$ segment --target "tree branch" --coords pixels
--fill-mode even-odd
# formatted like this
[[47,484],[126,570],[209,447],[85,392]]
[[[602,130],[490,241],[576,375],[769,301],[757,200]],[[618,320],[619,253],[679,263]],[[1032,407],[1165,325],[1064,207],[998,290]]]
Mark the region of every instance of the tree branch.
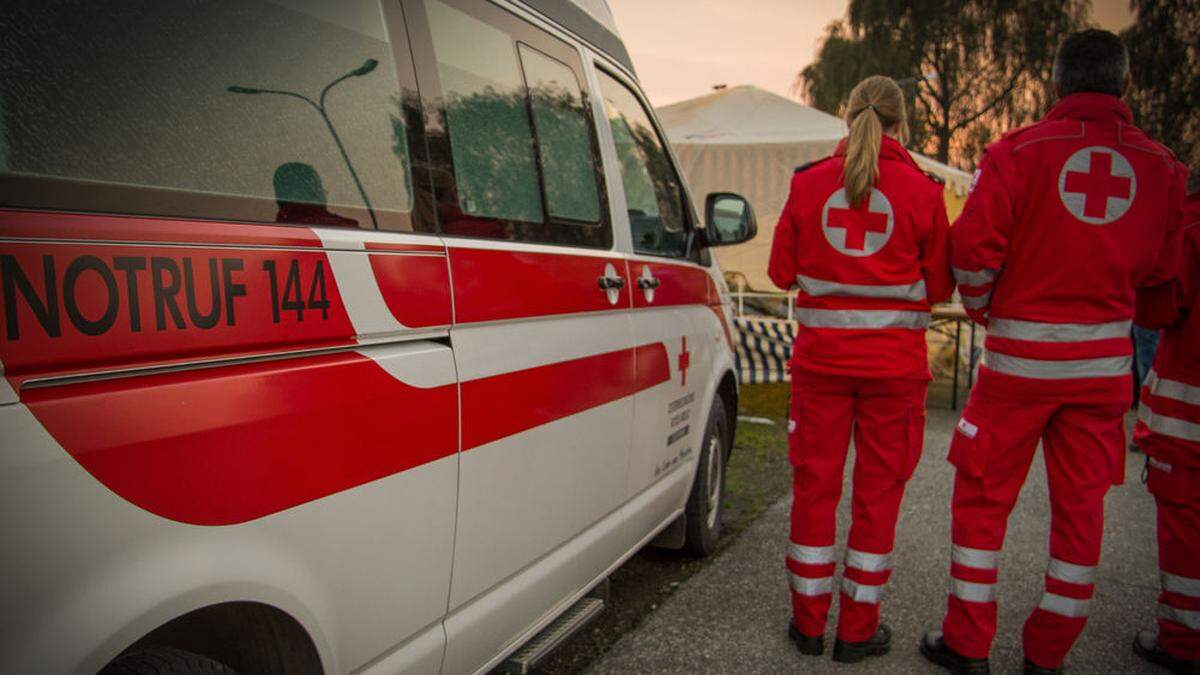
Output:
[[998,96],[979,110],[963,119],[951,127],[952,132],[964,128],[992,110],[1002,102],[1007,99],[1015,88],[1019,80],[1022,73],[1018,70],[1012,76],[1009,82]]

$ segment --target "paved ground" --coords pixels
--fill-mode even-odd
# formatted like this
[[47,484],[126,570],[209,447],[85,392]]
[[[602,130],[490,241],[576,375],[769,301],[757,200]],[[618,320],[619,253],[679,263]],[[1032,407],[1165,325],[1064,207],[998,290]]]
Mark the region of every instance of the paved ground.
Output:
[[[882,613],[894,630],[894,649],[890,655],[859,665],[837,665],[828,658],[803,657],[794,650],[784,634],[790,611],[784,567],[789,499],[780,500],[715,561],[686,582],[637,629],[625,636],[587,671],[591,673],[768,673],[802,671],[821,672],[937,672],[918,655],[915,644],[924,630],[939,627],[944,606],[949,564],[949,501],[952,472],[944,457],[956,413],[931,409],[925,456],[909,486],[899,527],[891,587]],[[1152,626],[1157,584],[1152,501],[1141,486],[1142,455],[1130,455],[1127,464],[1127,484],[1111,491],[1107,501],[1107,528],[1097,592],[1089,627],[1066,662],[1072,673],[1153,672],[1134,656],[1129,647],[1134,629]],[[991,656],[995,673],[1019,673],[1022,660],[1019,635],[1022,622],[1040,598],[1047,551],[1048,507],[1044,470],[1038,458],[1013,516],[1000,572],[1000,631]],[[848,523],[848,498],[843,500],[838,522],[843,546]]]

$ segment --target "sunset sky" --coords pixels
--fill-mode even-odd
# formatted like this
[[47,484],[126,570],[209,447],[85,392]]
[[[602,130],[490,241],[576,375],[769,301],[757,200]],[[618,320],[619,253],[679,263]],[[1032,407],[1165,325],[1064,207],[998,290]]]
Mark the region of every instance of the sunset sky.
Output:
[[[756,0],[736,4],[725,0],[609,0],[617,25],[630,52],[642,84],[653,105],[660,106],[707,93],[714,84],[751,84],[787,96],[796,73],[813,59],[826,25],[845,14],[846,0]],[[1092,22],[1109,30],[1118,30],[1133,22],[1128,0],[1093,0]]]

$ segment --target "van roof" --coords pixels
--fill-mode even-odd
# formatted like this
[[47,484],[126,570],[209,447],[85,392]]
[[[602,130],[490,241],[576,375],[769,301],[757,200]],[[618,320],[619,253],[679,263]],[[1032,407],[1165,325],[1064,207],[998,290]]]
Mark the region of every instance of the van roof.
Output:
[[607,0],[570,0],[566,3],[559,0],[518,0],[606,54],[626,68],[631,74],[635,74],[632,62],[617,29],[615,21]]

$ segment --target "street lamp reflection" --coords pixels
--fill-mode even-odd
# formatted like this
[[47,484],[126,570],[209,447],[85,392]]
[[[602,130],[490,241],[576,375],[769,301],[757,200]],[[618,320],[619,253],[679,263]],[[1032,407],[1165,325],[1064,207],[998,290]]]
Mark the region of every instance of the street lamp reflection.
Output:
[[364,187],[357,174],[339,135],[327,113],[325,102],[326,96],[333,87],[349,78],[364,76],[375,70],[379,63],[377,59],[367,59],[362,65],[333,80],[324,87],[316,101],[302,94],[291,91],[233,85],[227,87],[227,91],[237,94],[248,95],[259,95],[266,94],[284,96],[298,99],[306,103],[316,110],[325,123],[342,157],[366,207],[373,226],[378,230],[378,225],[374,211]]

